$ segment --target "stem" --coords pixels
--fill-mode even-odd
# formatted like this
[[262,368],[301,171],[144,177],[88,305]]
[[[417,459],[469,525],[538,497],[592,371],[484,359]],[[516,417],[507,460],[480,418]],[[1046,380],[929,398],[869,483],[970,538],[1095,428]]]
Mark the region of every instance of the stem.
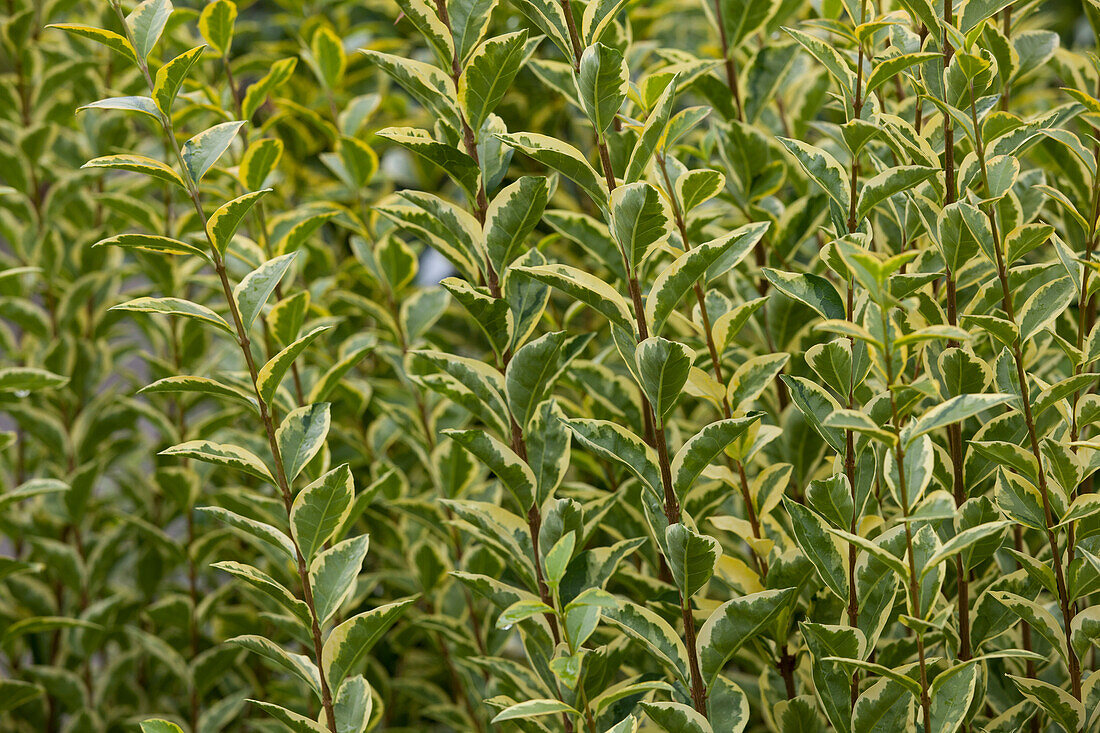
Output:
[[[844,468],[853,503],[853,511],[849,531],[854,535],[857,530],[857,501],[854,434],[852,430],[845,430],[845,445]],[[848,625],[853,628],[857,628],[859,612],[855,571],[857,560],[857,547],[849,543],[847,575],[849,590],[847,613]],[[850,178],[848,231],[850,235],[858,229],[857,214],[859,159],[857,154],[852,155]],[[859,43],[856,84],[854,91],[852,112],[853,119],[859,118],[862,106],[862,82],[864,55],[863,44]],[[846,320],[854,320],[854,298],[855,280],[849,277],[846,302]],[[859,672],[853,672],[850,687],[850,706],[853,711],[859,695]],[[854,409],[854,372],[849,381],[847,399],[847,409]],[[867,11],[867,0],[862,0],[860,24],[865,23]],[[856,344],[855,337],[849,337],[849,347],[853,356],[853,367]]]
[[[1021,396],[1022,406],[1031,449],[1038,467],[1038,479],[1044,514],[1045,530],[1050,547],[1065,635],[1067,659],[1073,696],[1079,700],[1082,696],[1080,665],[1071,642],[1071,628],[1074,612],[1069,598],[1058,540],[1053,528],[1054,524],[1042,455],[1030,402],[1030,391],[1024,366],[1021,339],[1017,337],[1012,349]],[[995,210],[991,207],[985,211],[992,231],[998,278],[1001,286],[1003,306],[1010,321],[1017,324],[1015,312],[999,235]],[[979,163],[983,184],[988,191],[989,186],[984,147],[978,123],[972,85],[970,91],[970,110],[977,137],[975,148]]]
[[721,47],[723,54],[727,85],[733,98],[738,121],[744,121],[743,108],[739,89],[737,71],[731,50],[729,46],[727,34],[724,25],[724,18],[720,0],[714,0],[714,6]]
[[[968,573],[959,554],[955,559],[959,636],[959,658],[964,661],[971,659],[969,584]],[[961,424],[953,423],[947,427],[948,445],[952,468],[953,494],[957,510],[968,499],[964,476],[964,454],[961,435]],[[954,129],[950,116],[945,114],[943,118],[944,136],[944,161],[943,165],[945,188],[944,205],[949,205],[956,200],[954,153]],[[954,273],[948,267],[945,275],[948,324],[957,327],[957,291]],[[950,64],[954,51],[946,30],[943,34],[943,68],[945,73]],[[943,13],[944,21],[947,26],[953,26],[953,3],[945,2]],[[958,342],[949,340],[948,347],[958,347]]]
[[[905,456],[895,395],[892,389],[894,380],[890,339],[890,322],[885,307],[880,306],[884,345],[884,359],[891,410],[893,430],[895,435],[895,459],[897,463],[899,482],[899,493],[901,500],[906,541],[909,572],[909,588],[911,612],[914,618],[923,619],[918,586],[912,535],[912,523],[907,521],[910,513],[910,508],[905,471]],[[931,703],[928,693],[928,682],[923,631],[918,627],[916,631],[921,690],[920,701],[923,713],[923,725],[925,733],[931,733]]]

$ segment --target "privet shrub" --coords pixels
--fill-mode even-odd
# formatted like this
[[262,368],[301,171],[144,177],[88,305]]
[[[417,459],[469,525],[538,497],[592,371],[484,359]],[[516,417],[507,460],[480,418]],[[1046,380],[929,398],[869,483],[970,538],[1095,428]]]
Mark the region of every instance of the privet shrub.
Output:
[[1100,731],[1100,501],[1091,476],[1100,467],[1096,250],[1100,232],[1100,63],[1091,52],[1100,6],[1004,0],[709,0],[699,5],[615,0],[424,0],[249,3],[153,0],[7,0],[0,130],[0,413],[0,532],[0,729],[7,731],[537,731],[804,732]]

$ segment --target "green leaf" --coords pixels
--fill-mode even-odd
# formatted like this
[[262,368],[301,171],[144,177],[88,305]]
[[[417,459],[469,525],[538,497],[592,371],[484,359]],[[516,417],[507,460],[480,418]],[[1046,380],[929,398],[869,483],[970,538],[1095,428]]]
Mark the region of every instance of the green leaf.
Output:
[[932,730],[938,733],[953,733],[959,729],[963,723],[967,712],[973,700],[979,673],[977,662],[969,661],[954,666],[937,675],[931,684],[928,694],[932,701],[931,710]]
[[227,322],[214,312],[205,306],[182,299],[169,297],[165,298],[142,297],[114,306],[109,310],[122,310],[182,316],[212,325],[232,335],[234,331]]
[[264,402],[270,405],[284,376],[296,358],[319,336],[334,327],[330,325],[317,327],[292,343],[270,359],[259,371],[257,377],[257,389]]
[[182,729],[174,723],[160,719],[150,719],[141,722],[140,726],[142,733],[183,733]]
[[534,415],[539,404],[545,399],[564,366],[562,358],[570,358],[573,354],[568,353],[576,348],[577,340],[568,338],[565,332],[559,331],[546,334],[524,345],[513,356],[507,367],[505,389],[509,409],[520,427],[525,429]]
[[181,456],[242,471],[274,484],[275,480],[261,459],[246,449],[230,444],[220,444],[205,440],[193,440],[170,447],[160,452],[159,455]]
[[61,387],[69,382],[69,378],[44,369],[29,367],[7,367],[0,369],[0,393],[9,392],[28,392]]
[[208,237],[221,256],[225,256],[228,247],[242,220],[258,201],[273,189],[264,189],[245,194],[222,205],[207,220],[206,229]]
[[246,189],[253,192],[259,193],[270,175],[280,160],[285,146],[281,140],[270,138],[263,138],[250,144],[243,155],[238,170],[238,176]]
[[794,538],[798,546],[818,571],[819,576],[833,593],[842,600],[847,600],[850,596],[844,561],[829,533],[829,526],[825,520],[812,509],[783,497],[783,503],[791,520]]
[[789,361],[789,354],[780,352],[756,357],[744,361],[729,378],[727,399],[733,408],[737,409],[742,405],[757,400],[761,395],[773,382]]
[[[251,119],[260,106],[264,104],[268,97],[288,81],[296,68],[297,62],[297,57],[291,57],[278,60],[272,64],[269,71],[258,81],[248,86],[241,104],[241,116],[247,120]],[[258,188],[258,186],[253,186],[249,188]]]
[[853,730],[869,733],[896,733],[909,725],[915,702],[913,697],[906,688],[887,678],[881,678],[876,681],[859,696],[851,715],[851,725]]
[[[572,558],[576,541],[576,534],[573,530],[563,535],[546,553],[544,560],[544,564],[546,576],[546,582],[553,588],[559,586],[562,579]],[[584,643],[579,639],[575,644]]]
[[365,733],[370,723],[373,705],[370,685],[362,675],[346,679],[341,686],[334,702],[334,714],[336,719],[337,733]]
[[231,0],[215,0],[204,7],[199,17],[198,26],[200,33],[209,46],[222,56],[228,56],[233,38],[235,21],[237,17],[237,5]]
[[577,88],[582,105],[598,136],[602,138],[612,123],[627,94],[629,76],[626,62],[622,54],[616,49],[597,42],[586,48],[581,57],[576,78]]
[[668,733],[712,733],[712,729],[705,716],[689,706],[681,703],[671,702],[643,702],[639,705],[655,723]]
[[934,570],[943,561],[988,538],[1001,534],[1012,523],[1006,519],[977,525],[961,531],[941,546],[925,561],[924,566],[920,573],[922,579],[929,572]]
[[680,523],[668,525],[665,531],[669,566],[675,583],[683,598],[690,598],[707,584],[714,573],[722,554],[721,544],[712,537],[700,534]]
[[711,685],[727,661],[743,646],[749,641],[768,630],[768,626],[788,607],[792,599],[798,595],[796,587],[779,590],[768,590],[748,595],[728,601],[717,608],[710,616],[699,631],[698,638],[701,670],[705,681]]
[[475,131],[480,130],[485,120],[501,100],[522,66],[527,56],[527,30],[521,30],[488,39],[478,46],[465,64],[458,81],[457,99],[469,125]]
[[[650,161],[665,135],[671,117],[677,86],[677,77],[673,76],[668,81],[665,87],[655,102],[633,148],[624,177],[624,181],[631,182],[636,181],[643,177]],[[586,6],[586,14],[594,5],[598,4],[598,0]]]
[[226,398],[242,402],[252,407],[256,407],[256,401],[254,397],[240,389],[224,384],[216,380],[204,377],[184,375],[164,377],[138,391],[142,394],[175,393],[197,393]]
[[670,235],[671,218],[667,204],[655,187],[643,182],[636,182],[616,188],[611,197],[611,217],[610,230],[614,239],[625,256],[629,271],[634,272],[645,260],[652,249]]
[[187,186],[177,172],[165,164],[151,158],[138,155],[125,154],[99,157],[85,163],[81,168],[105,168],[123,170],[141,173],[176,185],[187,191]]
[[91,39],[119,53],[136,64],[137,58],[134,48],[126,37],[112,31],[79,24],[52,24],[46,27],[62,30],[74,35]]
[[1073,646],[1078,658],[1084,658],[1091,645],[1100,645],[1100,607],[1094,606],[1077,612],[1071,623],[1071,637]]
[[319,478],[307,486],[295,497],[290,514],[292,534],[307,564],[312,562],[315,554],[329,541],[350,510],[354,491],[352,476],[348,464],[342,464]]
[[448,430],[442,431],[483,462],[496,476],[515,499],[520,509],[526,512],[533,504],[536,488],[536,479],[530,467],[509,447],[481,430]]
[[319,79],[326,89],[340,89],[346,68],[347,62],[342,40],[328,25],[320,25],[313,34],[310,44],[310,52],[315,69]]
[[737,50],[743,42],[766,25],[778,8],[776,4],[767,0],[721,0],[722,18],[726,40],[731,51]]
[[476,161],[464,152],[448,144],[436,141],[427,131],[409,127],[390,127],[375,133],[381,137],[393,141],[441,168],[462,188],[472,202],[476,199],[481,175],[481,171]]
[[584,44],[590,45],[600,40],[604,32],[618,13],[626,4],[628,0],[595,0],[585,6],[582,19],[581,32],[581,37]]
[[1065,660],[1067,656],[1064,633],[1058,621],[1052,613],[1034,601],[1019,595],[1006,591],[989,590],[991,596],[1011,611],[1029,626],[1033,632],[1039,634]]
[[779,140],[802,167],[810,178],[815,181],[843,212],[847,212],[850,207],[850,193],[848,175],[844,168],[831,154],[824,150],[798,140],[780,137]]
[[522,251],[525,242],[540,220],[549,198],[549,182],[545,177],[523,176],[500,192],[488,206],[484,228],[486,250],[496,271],[501,274]]
[[726,268],[735,266],[759,241],[767,230],[769,223],[745,225],[723,236],[687,251],[661,272],[654,281],[650,293],[646,299],[646,316],[653,334],[658,336],[681,299],[698,283],[703,284],[713,277],[719,276]]
[[[186,51],[165,64],[156,73],[153,95],[157,109],[166,116],[171,116],[171,108],[182,85],[190,70],[201,57],[205,47],[199,46]],[[221,5],[233,5],[229,0],[219,0],[205,7],[203,15],[211,8]],[[235,13],[235,5],[233,11]]]
[[457,96],[453,81],[448,74],[430,64],[369,49],[359,49],[363,54],[405,89],[415,99],[442,119],[451,121],[454,127],[458,127],[458,115],[455,103]]
[[688,171],[677,178],[675,184],[675,193],[685,216],[695,208],[720,193],[725,185],[725,176],[719,171],[707,169],[696,169]]
[[711,462],[721,455],[727,446],[742,436],[749,427],[760,418],[761,414],[757,413],[742,417],[722,420],[709,424],[688,440],[677,452],[671,463],[674,490],[678,496],[685,497],[696,479]]
[[245,581],[250,585],[278,603],[290,612],[298,621],[302,628],[308,628],[310,623],[310,615],[308,606],[302,601],[296,598],[287,588],[264,572],[248,564],[231,561],[222,561],[211,564],[213,568],[226,572]]
[[1072,278],[1061,278],[1043,285],[1025,302],[1018,315],[1018,321],[1021,340],[1026,343],[1043,330],[1051,326],[1055,320],[1075,298],[1075,286]]
[[841,454],[846,450],[844,433],[840,430],[827,427],[824,423],[828,416],[841,409],[840,405],[820,386],[802,377],[782,375],[781,379],[787,387],[792,400],[809,422],[834,450]]
[[663,496],[662,480],[655,450],[622,426],[607,421],[588,419],[572,419],[565,422],[573,434],[587,449],[624,466],[642,481],[655,496]]
[[[452,38],[452,33],[440,18],[435,7],[424,0],[398,0],[398,4],[405,19],[411,22],[430,45],[440,66],[449,69],[455,56],[455,44]],[[460,55],[459,59],[460,65],[463,58]]]
[[[287,561],[296,561],[297,557],[295,547],[290,537],[271,525],[244,516],[220,507],[207,506],[196,508],[200,514],[208,514],[228,524],[232,527],[261,541],[267,545],[283,552]],[[273,479],[268,479],[273,483]]]
[[564,55],[567,59],[573,60],[573,49],[570,42],[570,33],[562,6],[558,0],[517,0],[516,5],[517,9],[541,30],[545,35],[549,37]]
[[692,360],[692,351],[682,344],[657,337],[651,337],[638,344],[635,358],[641,387],[652,405],[655,418],[662,426],[666,417],[675,405],[688,378]]
[[522,599],[512,604],[503,610],[496,621],[496,628],[506,630],[523,621],[535,617],[554,613],[554,609],[537,599]]
[[666,621],[651,610],[627,601],[621,601],[618,608],[604,610],[604,617],[633,639],[640,643],[641,647],[668,668],[683,685],[688,685],[689,676],[686,647],[678,635]]
[[875,175],[865,182],[860,190],[857,205],[857,218],[861,219],[867,216],[877,204],[900,192],[915,188],[918,184],[928,179],[937,173],[937,168],[915,166],[900,166],[887,169]]
[[232,291],[245,331],[250,330],[255,320],[270,296],[297,256],[297,252],[290,252],[267,261],[244,277]]
[[259,708],[269,715],[277,720],[293,733],[328,733],[327,728],[311,719],[301,715],[279,705],[248,698],[247,702]]
[[451,33],[460,63],[464,63],[470,53],[481,40],[489,24],[492,10],[496,5],[496,0],[451,0],[447,5],[450,18]]
[[898,54],[888,57],[876,63],[867,80],[865,90],[866,95],[873,93],[878,87],[894,78],[901,72],[910,67],[932,59],[941,58],[943,54],[915,52]]
[[1081,702],[1076,700],[1071,694],[1061,688],[1044,681],[1009,674],[1005,676],[1013,681],[1023,695],[1042,709],[1066,731],[1079,731],[1086,712]]
[[292,482],[306,465],[321,449],[327,436],[330,424],[330,403],[316,403],[297,408],[286,415],[276,432],[276,437],[287,481]]
[[196,135],[186,142],[182,149],[182,156],[185,167],[193,184],[197,186],[203,177],[218,160],[230,145],[245,121],[232,121],[216,125]]
[[369,535],[360,535],[338,543],[317,555],[310,566],[310,575],[315,607],[319,622],[323,625],[337,612],[342,604],[352,593],[359,573],[368,551],[369,543]]
[[562,713],[573,715],[581,715],[578,711],[561,701],[550,699],[535,699],[511,705],[499,713],[491,720],[493,724],[510,720],[527,719]]
[[338,686],[348,674],[353,673],[361,664],[373,646],[398,619],[415,599],[407,599],[383,605],[352,617],[332,630],[324,644],[322,654],[322,661],[329,685]]
[[162,116],[157,104],[152,98],[144,96],[123,96],[102,99],[79,107],[77,111],[82,111],[88,109],[103,109],[127,111],[134,111],[145,115],[160,123]]
[[605,182],[579,150],[568,144],[551,137],[536,133],[496,134],[496,136],[505,144],[523,152],[543,164],[558,171],[584,189],[598,206],[607,207],[609,194]]
[[909,430],[905,431],[906,445],[922,435],[935,431],[952,424],[960,422],[1013,399],[1012,395],[1002,394],[966,394],[953,397],[925,412]]
[[[783,28],[785,32],[793,38],[822,66],[827,70],[839,84],[845,99],[851,99],[856,79],[850,67],[849,62],[832,46],[820,39],[798,30],[791,28]],[[847,204],[841,208],[847,212]]]
[[624,299],[615,289],[595,276],[576,267],[558,264],[525,267],[521,266],[514,267],[513,271],[522,273],[562,292],[587,305],[606,317],[611,323],[629,331],[633,328],[632,315]]
[[173,10],[171,0],[144,0],[126,17],[126,22],[133,40],[135,50],[139,59],[146,59],[155,46]]
[[825,318],[840,320],[846,318],[846,309],[844,301],[831,282],[820,276],[810,273],[791,273],[764,267],[763,273],[769,282],[782,293],[812,308]]
[[126,249],[136,249],[144,251],[166,254],[185,255],[194,255],[209,261],[209,256],[204,250],[181,241],[162,236],[143,234],[120,234],[96,242],[93,246],[116,246]]
[[990,258],[994,259],[993,238],[988,219],[977,207],[965,202],[957,202],[944,207],[937,222],[938,243],[950,272],[959,272],[981,248]]

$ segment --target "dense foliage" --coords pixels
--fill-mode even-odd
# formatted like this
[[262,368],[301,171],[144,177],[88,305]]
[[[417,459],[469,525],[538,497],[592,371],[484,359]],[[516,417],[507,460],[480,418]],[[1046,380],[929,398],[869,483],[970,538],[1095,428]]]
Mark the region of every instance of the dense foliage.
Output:
[[1100,397],[1100,330],[1094,293],[1100,285],[1100,58],[1093,54],[1100,6],[1017,0],[710,0],[697,4],[611,0],[212,0],[5,0],[0,120],[0,731],[46,731],[531,731],[716,733],[1100,731]]

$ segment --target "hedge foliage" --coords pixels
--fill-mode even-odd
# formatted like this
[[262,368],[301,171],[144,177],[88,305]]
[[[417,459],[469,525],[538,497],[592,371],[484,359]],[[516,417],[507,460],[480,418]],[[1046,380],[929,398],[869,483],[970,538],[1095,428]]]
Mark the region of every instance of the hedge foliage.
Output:
[[1100,325],[1096,316],[1100,198],[1099,3],[1075,9],[1037,0],[655,0],[212,0],[6,0],[0,137],[0,711],[4,732],[517,731],[720,733],[1100,731],[1100,500],[1092,476],[1100,466]]

